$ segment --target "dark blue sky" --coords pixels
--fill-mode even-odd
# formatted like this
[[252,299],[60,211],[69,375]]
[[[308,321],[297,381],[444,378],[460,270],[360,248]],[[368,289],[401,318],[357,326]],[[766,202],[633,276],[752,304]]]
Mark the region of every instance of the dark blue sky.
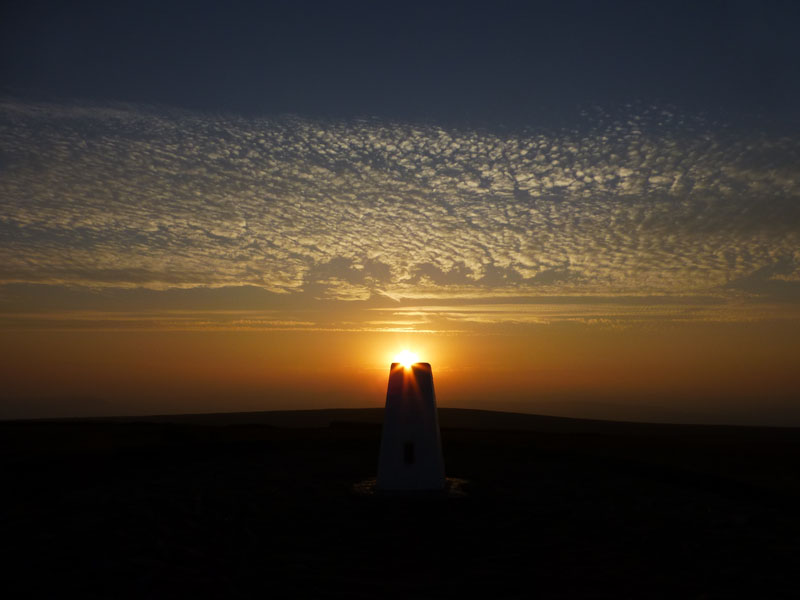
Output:
[[0,22],[3,94],[36,99],[145,102],[187,108],[255,114],[294,113],[311,116],[370,116],[441,121],[531,124],[547,113],[592,104],[608,106],[630,101],[668,103],[692,110],[765,115],[795,121],[800,89],[800,41],[796,33],[799,12],[794,3],[734,2],[489,2],[477,3],[379,2],[189,2],[81,3],[31,2],[4,2]]

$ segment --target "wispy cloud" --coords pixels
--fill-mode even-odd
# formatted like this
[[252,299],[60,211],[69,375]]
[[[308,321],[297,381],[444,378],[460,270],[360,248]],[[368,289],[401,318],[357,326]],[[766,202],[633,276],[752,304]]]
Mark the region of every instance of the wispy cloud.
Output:
[[371,310],[387,311],[395,318],[418,318],[421,322],[439,323],[443,320],[451,323],[512,324],[547,324],[571,322],[612,325],[656,322],[663,323],[697,322],[735,322],[783,319],[800,320],[800,306],[789,307],[772,304],[763,304],[757,307],[745,302],[705,303],[675,303],[635,304],[618,302],[590,303],[571,303],[560,301],[549,302],[544,301],[536,303],[508,304],[485,304],[417,306],[391,309],[383,308]]

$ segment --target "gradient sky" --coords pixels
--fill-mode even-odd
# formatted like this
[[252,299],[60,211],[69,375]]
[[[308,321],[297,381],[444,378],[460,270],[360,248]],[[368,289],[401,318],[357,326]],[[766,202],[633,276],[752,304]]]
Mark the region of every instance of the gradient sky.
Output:
[[2,78],[0,125],[0,417],[382,406],[391,357],[406,347],[433,364],[440,405],[604,418],[800,425],[800,45],[793,29],[799,13],[791,4],[737,2],[643,6],[638,3],[292,3],[211,5],[86,4],[79,9],[39,2],[4,6],[0,25]]

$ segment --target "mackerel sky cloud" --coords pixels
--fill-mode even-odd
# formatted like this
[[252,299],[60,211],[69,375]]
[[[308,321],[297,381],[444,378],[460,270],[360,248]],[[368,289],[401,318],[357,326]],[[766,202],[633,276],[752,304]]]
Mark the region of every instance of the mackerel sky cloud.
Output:
[[[90,291],[201,289],[250,286],[298,300],[362,301],[382,308],[430,305],[405,324],[412,328],[444,314],[449,320],[626,319],[673,314],[682,319],[747,319],[795,313],[800,281],[800,147],[796,138],[729,127],[665,107],[632,105],[611,113],[595,107],[585,110],[570,128],[516,131],[460,129],[374,119],[327,120],[292,117],[250,118],[126,105],[78,106],[8,101],[0,106],[0,145],[3,149],[0,177],[0,278],[6,300],[23,289],[51,290],[57,287]],[[291,318],[291,303],[262,323],[309,328],[320,324]],[[648,311],[636,310],[635,297],[652,298]],[[483,311],[486,300],[508,309]],[[226,308],[243,308],[232,298]]]

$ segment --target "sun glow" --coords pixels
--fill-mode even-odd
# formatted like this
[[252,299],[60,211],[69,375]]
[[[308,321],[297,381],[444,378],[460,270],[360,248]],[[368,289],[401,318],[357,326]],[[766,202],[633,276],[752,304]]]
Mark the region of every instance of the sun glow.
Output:
[[394,361],[402,364],[404,368],[410,368],[414,363],[418,362],[418,358],[417,354],[413,353],[406,349],[400,352],[395,356]]

